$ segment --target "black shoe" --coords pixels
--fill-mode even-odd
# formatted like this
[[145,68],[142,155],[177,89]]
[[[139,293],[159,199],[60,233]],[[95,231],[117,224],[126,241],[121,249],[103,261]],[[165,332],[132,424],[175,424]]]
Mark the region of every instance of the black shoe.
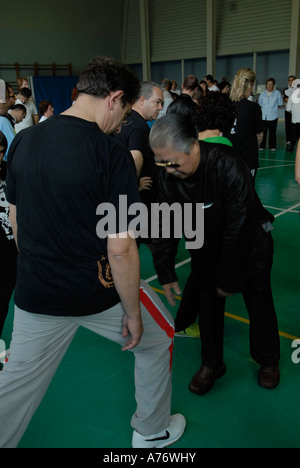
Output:
[[215,380],[221,378],[225,374],[227,370],[225,365],[223,362],[222,365],[217,368],[213,369],[206,366],[201,366],[200,370],[196,373],[191,382],[189,386],[189,390],[193,393],[200,395],[203,395],[209,391],[210,391],[214,384]]
[[274,367],[261,367],[259,374],[258,383],[260,386],[266,389],[274,389],[279,385],[280,381],[280,376],[279,367],[278,365]]

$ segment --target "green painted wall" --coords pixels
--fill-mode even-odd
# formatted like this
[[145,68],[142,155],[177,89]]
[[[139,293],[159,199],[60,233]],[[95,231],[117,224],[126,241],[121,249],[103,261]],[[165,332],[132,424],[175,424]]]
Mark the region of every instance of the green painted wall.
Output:
[[[74,75],[78,74],[90,59],[96,55],[108,55],[120,59],[121,30],[122,18],[122,0],[28,0],[24,3],[19,0],[15,0],[12,6],[1,12],[1,18],[6,17],[5,22],[1,21],[0,32],[0,64],[9,64],[17,62],[23,64],[32,64],[36,62],[42,64],[49,64],[53,63],[62,64],[72,63]],[[0,70],[0,76],[7,80],[15,80],[15,73]]]

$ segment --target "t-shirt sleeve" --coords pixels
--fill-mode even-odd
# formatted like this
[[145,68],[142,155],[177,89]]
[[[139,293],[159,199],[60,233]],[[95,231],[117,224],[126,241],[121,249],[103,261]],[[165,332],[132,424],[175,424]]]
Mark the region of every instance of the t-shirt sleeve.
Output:
[[109,234],[114,234],[129,231],[131,221],[138,215],[132,210],[134,214],[130,214],[130,208],[136,203],[141,203],[136,175],[136,171],[132,156],[129,151],[124,148],[118,146],[113,153],[112,158],[110,180],[108,191],[107,202],[112,210],[114,210],[115,221],[115,229],[114,227],[114,223],[112,223],[113,228],[109,230]]
[[139,128],[133,130],[130,135],[129,138],[128,145],[128,149],[131,151],[140,151],[143,155],[145,152],[145,147],[147,144],[149,137],[149,133],[148,129],[144,129],[139,127]]

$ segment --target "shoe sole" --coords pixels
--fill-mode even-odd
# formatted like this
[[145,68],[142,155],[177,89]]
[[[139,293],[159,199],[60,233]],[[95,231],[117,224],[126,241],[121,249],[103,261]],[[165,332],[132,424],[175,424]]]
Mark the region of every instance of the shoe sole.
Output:
[[193,393],[199,395],[203,395],[209,392],[212,388],[213,387],[216,380],[219,379],[225,375],[227,371],[225,364],[220,371],[215,375],[214,379],[212,379],[211,383],[205,387],[204,387],[202,391],[198,391],[194,389],[193,388],[191,384],[189,386],[189,390]]

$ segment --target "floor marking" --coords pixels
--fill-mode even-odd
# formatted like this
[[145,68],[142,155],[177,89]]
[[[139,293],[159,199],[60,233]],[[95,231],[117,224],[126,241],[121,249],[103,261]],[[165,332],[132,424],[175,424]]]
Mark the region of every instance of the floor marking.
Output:
[[282,160],[267,158],[259,158],[260,160],[271,161],[280,162],[291,163],[295,164],[295,160]]
[[276,218],[277,218],[285,214],[290,212],[295,209],[299,207],[300,209],[300,203],[297,204],[293,206],[288,209],[286,209],[279,213],[274,216]]
[[[227,317],[235,320],[249,325],[250,323],[249,319],[244,318],[236,315],[225,312],[225,316]],[[284,332],[279,331],[279,335],[285,338],[289,339],[293,341],[296,340],[300,340],[300,338],[296,336],[291,335]],[[165,292],[157,288],[152,287],[153,290],[158,293],[165,295]],[[179,296],[175,296],[173,297],[181,301],[181,297]]]
[[[176,269],[190,262],[191,262],[191,258],[189,258],[175,265],[175,269]],[[145,280],[146,283],[149,283],[158,278],[158,276],[156,275],[153,276]]]
[[[263,208],[270,209],[271,209],[279,211],[285,211],[285,209],[283,208],[279,208],[271,206],[266,205],[262,205],[265,207]],[[290,212],[294,213],[299,214],[299,211],[291,209],[289,209],[289,213]]]
[[267,166],[258,168],[258,170],[262,170],[267,169],[275,168],[288,167],[295,166],[295,163],[291,164],[279,165],[271,166]]

